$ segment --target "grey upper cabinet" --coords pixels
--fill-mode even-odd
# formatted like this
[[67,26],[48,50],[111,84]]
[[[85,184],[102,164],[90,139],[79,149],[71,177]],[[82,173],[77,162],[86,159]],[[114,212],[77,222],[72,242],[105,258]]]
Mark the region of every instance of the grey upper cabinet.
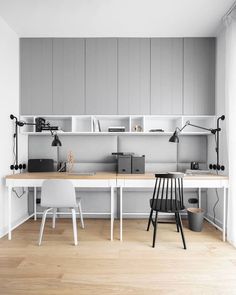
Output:
[[57,115],[104,114],[157,114],[166,115],[170,114],[203,115],[215,115],[215,38],[117,38],[90,38],[86,39],[76,38],[20,38],[20,114],[27,115],[53,114]]
[[57,38],[53,40],[53,114],[60,114],[71,115],[76,114],[85,114],[85,91],[84,82],[85,66],[84,62],[85,56],[85,43],[84,39],[76,38]]
[[151,41],[151,114],[182,114],[183,90],[183,39],[179,38],[152,38]]
[[117,114],[117,39],[111,38],[93,38],[89,39],[86,39],[86,83],[86,114]]
[[119,38],[118,41],[118,114],[150,114],[150,39],[144,38]]
[[47,38],[34,38],[24,39],[24,38],[20,40],[20,87],[21,91],[20,98],[20,113],[25,115],[30,114],[52,114],[52,40]]
[[193,115],[215,115],[215,38],[185,38],[184,41],[184,114]]

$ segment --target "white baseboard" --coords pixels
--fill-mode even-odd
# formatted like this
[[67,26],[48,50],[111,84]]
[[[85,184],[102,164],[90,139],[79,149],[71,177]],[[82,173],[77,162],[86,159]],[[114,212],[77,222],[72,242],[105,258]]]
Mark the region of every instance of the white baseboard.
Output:
[[[221,228],[223,228],[223,224],[222,221],[218,220],[220,219],[215,218],[215,224],[216,224]],[[212,221],[214,220],[213,216],[211,214],[207,213],[206,212],[206,217]]]

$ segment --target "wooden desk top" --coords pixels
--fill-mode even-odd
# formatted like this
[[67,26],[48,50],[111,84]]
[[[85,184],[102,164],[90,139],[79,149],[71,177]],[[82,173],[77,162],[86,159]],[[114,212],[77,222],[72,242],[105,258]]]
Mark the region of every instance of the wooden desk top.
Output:
[[[186,175],[185,174],[184,179],[188,180],[228,180],[228,176],[223,175],[209,174],[194,174],[192,175]],[[157,172],[153,173],[137,174],[117,174],[117,179],[122,179],[139,180],[143,180],[154,179]]]
[[[155,177],[155,173],[135,174],[118,174],[115,172],[96,172],[96,174],[92,175],[88,175],[70,174],[63,172],[34,172],[36,173],[31,172],[28,172],[24,173],[20,173],[9,175],[4,178],[9,179],[13,179],[17,180],[24,179],[97,179],[95,180],[104,179],[124,179],[137,180],[154,179]],[[223,175],[209,174],[197,174],[193,175],[185,175],[184,179],[195,180],[228,180],[228,176]]]
[[85,175],[73,174],[69,174],[65,172],[30,172],[25,173],[19,173],[6,176],[6,179],[13,179],[17,180],[24,179],[97,179],[95,180],[104,179],[116,179],[116,172],[97,172],[93,175]]

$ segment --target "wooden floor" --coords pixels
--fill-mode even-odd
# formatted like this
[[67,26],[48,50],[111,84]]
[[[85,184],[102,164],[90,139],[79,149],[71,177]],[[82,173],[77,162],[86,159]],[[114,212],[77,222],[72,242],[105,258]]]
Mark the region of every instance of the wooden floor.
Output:
[[86,294],[103,295],[122,294],[126,295],[157,294],[236,294],[236,249],[228,244],[221,241],[221,233],[206,222],[202,233],[192,232],[184,226],[188,250],[183,250],[180,234],[176,232],[175,224],[159,224],[156,248],[151,248],[152,232],[145,232],[147,220],[124,220],[124,242],[119,242],[118,237],[119,223],[115,221],[115,238],[113,242],[109,241],[109,220],[85,219],[85,230],[79,229],[79,246],[73,246],[71,221],[67,219],[62,219],[57,222],[56,230],[51,228],[51,220],[47,224],[43,244],[39,247],[37,243],[40,222],[31,220],[21,226],[13,232],[13,241],[8,241],[6,237],[0,240],[0,295],[15,294],[76,294],[81,295]]

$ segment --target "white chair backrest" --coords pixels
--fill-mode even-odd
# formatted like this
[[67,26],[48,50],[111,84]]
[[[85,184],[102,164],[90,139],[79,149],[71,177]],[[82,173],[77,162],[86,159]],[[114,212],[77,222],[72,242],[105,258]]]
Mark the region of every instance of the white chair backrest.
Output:
[[48,179],[50,180],[45,180],[42,185],[41,198],[41,206],[44,207],[53,207],[57,208],[72,207],[72,208],[77,206],[76,201],[76,195],[75,190],[71,181],[67,180],[59,179]]

